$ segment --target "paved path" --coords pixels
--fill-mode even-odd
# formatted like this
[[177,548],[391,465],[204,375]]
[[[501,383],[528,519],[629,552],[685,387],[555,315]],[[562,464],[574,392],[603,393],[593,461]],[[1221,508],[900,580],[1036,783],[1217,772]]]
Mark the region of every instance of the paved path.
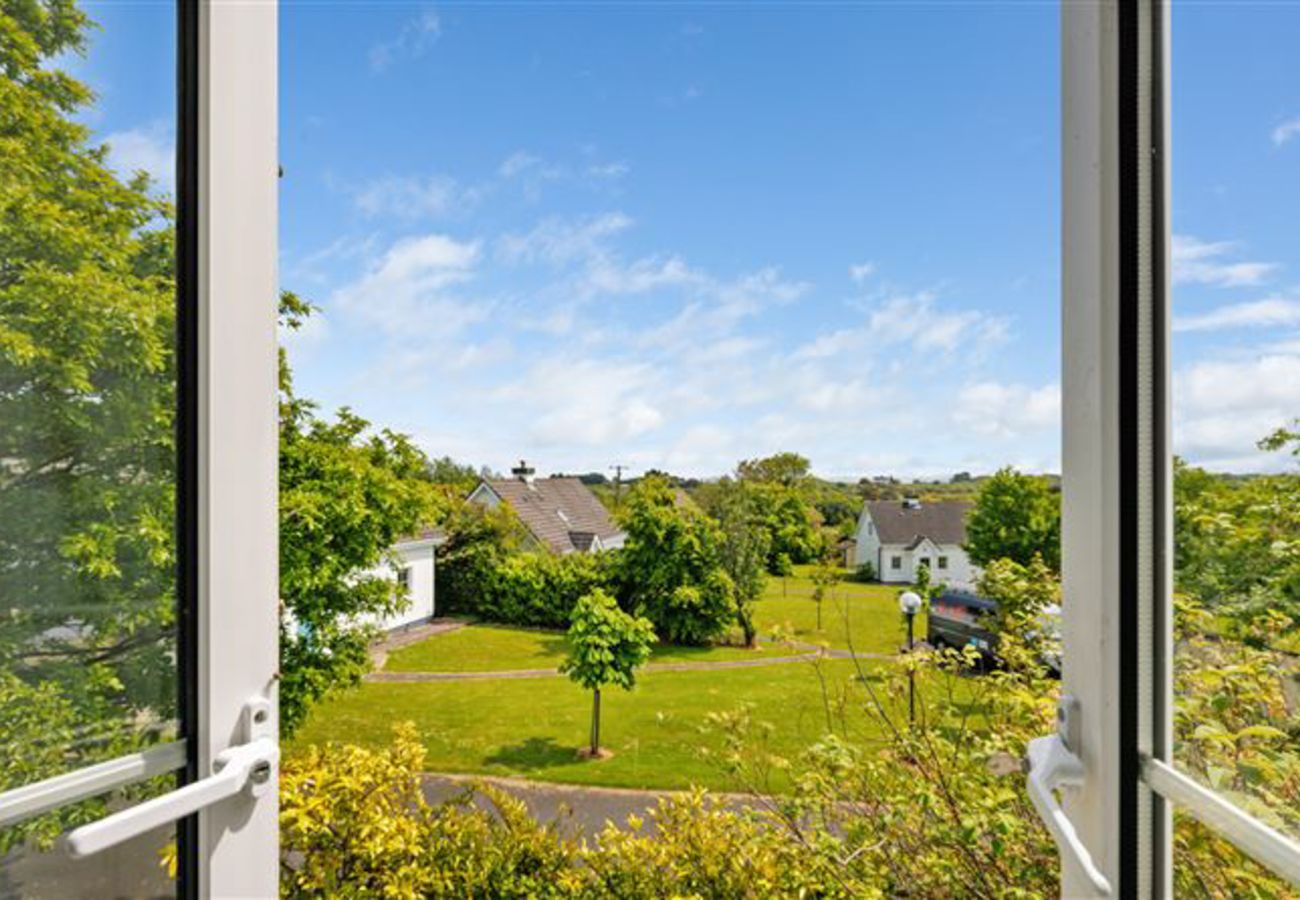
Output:
[[[365,678],[369,681],[384,682],[421,682],[502,679],[524,679],[561,677],[556,667],[547,668],[454,672],[391,672],[381,671],[369,673]],[[699,661],[668,663],[650,663],[643,667],[642,672],[696,671],[700,670],[746,668],[812,661],[823,655],[815,651],[801,654],[737,660]]]
[[[543,824],[556,821],[584,836],[595,836],[610,822],[625,828],[629,814],[644,818],[643,832],[653,833],[654,827],[647,813],[657,807],[661,799],[682,793],[673,791],[591,787],[532,781],[517,778],[425,773],[423,788],[425,796],[433,804],[453,798],[475,782],[491,784],[525,803],[532,818]],[[762,798],[741,794],[711,792],[709,796],[720,799],[728,809],[765,808]],[[482,808],[491,809],[491,802],[478,795],[474,803]]]

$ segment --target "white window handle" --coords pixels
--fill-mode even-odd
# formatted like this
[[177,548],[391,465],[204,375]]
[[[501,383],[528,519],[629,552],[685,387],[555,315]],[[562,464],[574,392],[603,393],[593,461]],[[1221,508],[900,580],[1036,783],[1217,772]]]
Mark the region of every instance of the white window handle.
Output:
[[1111,896],[1110,882],[1098,868],[1054,794],[1058,788],[1081,786],[1084,780],[1084,768],[1078,757],[1068,749],[1060,734],[1030,740],[1027,750],[1028,762],[1027,786],[1031,801],[1054,839],[1063,858],[1067,857],[1077,864],[1099,896]]
[[274,781],[273,777],[279,758],[279,746],[273,735],[269,702],[259,697],[249,701],[244,710],[244,732],[250,738],[247,742],[230,747],[216,757],[213,764],[214,774],[76,829],[67,838],[67,850],[75,859],[91,855],[222,801],[245,793],[253,797],[260,796]]

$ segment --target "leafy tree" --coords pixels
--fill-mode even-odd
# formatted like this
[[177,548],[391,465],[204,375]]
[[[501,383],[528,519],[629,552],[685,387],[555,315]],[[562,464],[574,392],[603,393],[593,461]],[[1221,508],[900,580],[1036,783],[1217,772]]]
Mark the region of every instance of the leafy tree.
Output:
[[974,563],[983,567],[998,559],[1007,558],[1024,565],[1029,565],[1037,554],[1053,571],[1060,571],[1060,496],[1051,490],[1046,479],[1022,474],[1009,466],[1000,470],[983,483],[968,519],[965,549]]
[[1223,618],[1243,640],[1258,641],[1260,632],[1250,626],[1274,610],[1300,620],[1300,474],[1292,473],[1244,478],[1223,477],[1176,461],[1174,484],[1175,513],[1174,520],[1175,581],[1179,591],[1194,598]]
[[615,600],[603,591],[596,590],[581,598],[574,608],[568,635],[570,647],[568,656],[559,669],[573,681],[593,691],[593,709],[590,736],[590,755],[595,758],[599,753],[601,688],[611,683],[629,691],[635,684],[635,671],[647,661],[656,636],[650,620],[627,614],[620,609]]
[[454,491],[466,495],[476,487],[480,480],[478,471],[471,465],[458,463],[448,455],[429,460],[426,470],[428,478],[435,483],[449,487]]
[[641,478],[623,503],[619,518],[628,538],[618,557],[620,592],[625,608],[650,619],[661,639],[680,644],[705,644],[723,635],[735,616],[734,588],[721,562],[722,535],[716,522],[692,504],[678,504],[673,489],[659,475]]
[[800,486],[809,477],[810,463],[808,459],[794,452],[781,452],[768,457],[740,461],[737,467],[737,476],[740,480],[779,484],[787,488]]
[[754,605],[762,594],[766,580],[766,564],[770,539],[768,531],[764,527],[750,489],[746,483],[727,481],[722,485],[722,493],[718,503],[717,514],[722,537],[720,548],[721,566],[731,580],[737,621],[742,631],[745,645],[751,647],[756,645],[757,631],[753,616]]
[[[60,59],[84,52],[88,18],[69,0],[35,2],[0,2],[0,424],[0,594],[5,612],[0,625],[0,718],[7,735],[0,744],[0,791],[173,737],[176,708],[174,653],[175,611],[175,308],[170,204],[152,195],[145,175],[123,182],[106,165],[106,148],[94,144],[84,120],[93,97],[89,89],[60,69]],[[46,826],[39,820],[5,831],[0,848]],[[102,811],[102,799],[63,812],[67,824]],[[46,727],[17,728],[24,721]]]
[[368,422],[343,408],[332,422],[317,418],[313,404],[294,396],[286,367],[282,369],[280,417],[280,523],[281,665],[280,706],[282,731],[290,735],[305,715],[309,704],[332,690],[358,682],[368,667],[367,647],[375,633],[357,620],[362,616],[392,614],[408,600],[398,592],[392,579],[367,573],[390,558],[392,544],[439,519],[444,505],[436,487],[427,479],[428,459],[404,436],[385,430],[374,432]]

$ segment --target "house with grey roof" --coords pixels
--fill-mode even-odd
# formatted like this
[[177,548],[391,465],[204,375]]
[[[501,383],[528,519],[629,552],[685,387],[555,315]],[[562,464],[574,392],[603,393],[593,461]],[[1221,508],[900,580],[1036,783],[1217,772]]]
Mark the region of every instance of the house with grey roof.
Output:
[[470,495],[469,500],[490,507],[504,503],[510,506],[527,530],[535,546],[559,554],[578,552],[593,552],[621,547],[626,535],[613,521],[603,504],[579,478],[557,477],[537,478],[533,467],[521,460],[519,465],[511,470],[511,478],[483,479]]
[[963,547],[966,537],[966,518],[972,504],[964,501],[923,502],[913,498],[900,500],[868,501],[861,512],[855,536],[854,563],[859,566],[868,562],[875,568],[879,580],[886,583],[910,583],[915,581],[920,565],[928,566],[933,580],[955,586],[971,586],[979,575],[978,568],[972,565]]

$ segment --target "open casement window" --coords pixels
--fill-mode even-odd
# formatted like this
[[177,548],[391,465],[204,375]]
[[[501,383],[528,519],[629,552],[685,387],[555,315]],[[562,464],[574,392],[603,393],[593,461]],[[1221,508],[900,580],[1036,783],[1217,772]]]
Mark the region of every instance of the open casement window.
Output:
[[1284,880],[1300,885],[1300,845],[1177,768],[1173,744],[1172,470],[1170,449],[1168,139],[1168,5],[1157,2],[1063,3],[1063,623],[1064,666],[1058,733],[1031,744],[1029,790],[1061,848],[1063,896],[1167,897],[1173,895],[1173,816],[1190,817]]
[[[105,32],[128,19],[158,36],[157,86],[175,84],[175,213],[151,211],[151,187],[113,193],[92,147],[65,136],[41,145],[36,123],[49,100],[39,81],[7,68],[10,101],[37,111],[26,118],[9,116],[4,129],[31,127],[36,162],[5,187],[56,205],[60,224],[45,241],[6,240],[5,277],[27,278],[25,291],[6,294],[4,332],[11,336],[45,315],[29,337],[54,346],[49,354],[4,358],[0,499],[4,512],[0,590],[6,615],[0,626],[0,897],[182,896],[269,897],[277,895],[277,712],[276,9],[274,3],[182,0],[178,4],[102,10]],[[36,30],[42,11],[19,7],[17,20]],[[48,185],[79,177],[82,190],[48,191]],[[36,228],[36,213],[4,228]],[[58,43],[51,28],[39,40]]]

